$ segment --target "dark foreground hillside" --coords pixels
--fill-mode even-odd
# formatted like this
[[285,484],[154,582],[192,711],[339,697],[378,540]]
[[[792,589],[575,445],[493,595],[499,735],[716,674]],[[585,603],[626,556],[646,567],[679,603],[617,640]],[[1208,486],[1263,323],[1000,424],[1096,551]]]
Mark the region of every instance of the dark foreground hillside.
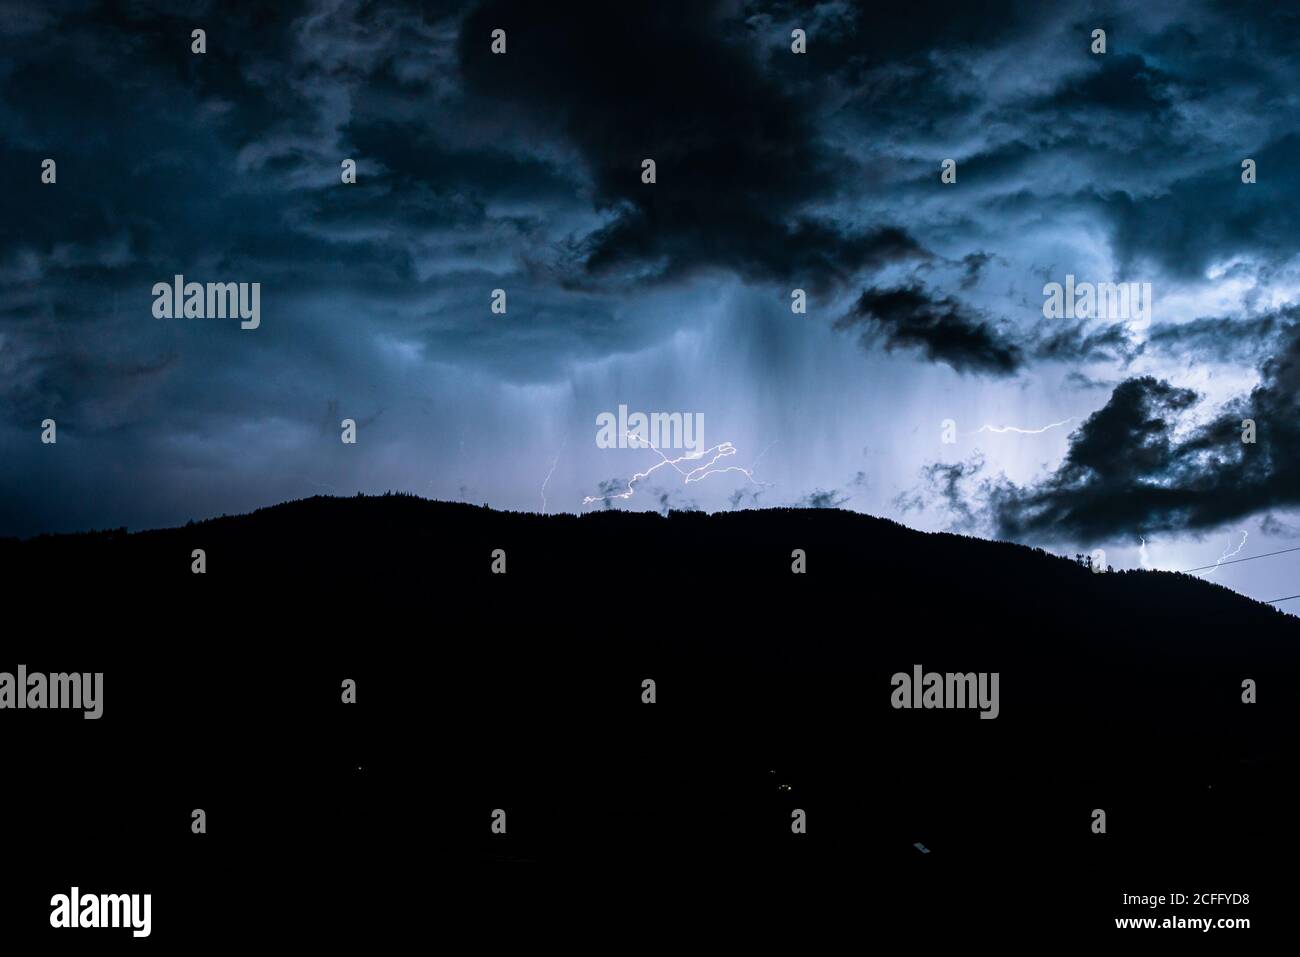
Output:
[[[183,927],[238,939],[276,914],[338,901],[334,933],[401,937],[404,919],[491,924],[492,902],[513,896],[558,921],[599,911],[644,924],[648,911],[761,906],[771,921],[853,919],[870,938],[979,927],[991,938],[1159,933],[1115,930],[1114,917],[1250,917],[1255,938],[1282,931],[1296,864],[1300,620],[1193,577],[1158,573],[1092,573],[1072,562],[1015,545],[912,531],[889,521],[841,511],[777,510],[722,514],[535,516],[397,497],[307,500],[168,530],[0,542],[0,570],[22,625],[4,640],[0,670],[104,671],[105,717],[93,722],[66,713],[3,712],[29,786],[4,789],[12,848],[32,869],[2,901],[27,926],[70,881],[154,890],[155,940],[185,940]],[[981,720],[977,709],[893,709],[891,675],[928,671],[999,674],[999,716]],[[199,889],[240,886],[244,923],[212,919]],[[1186,907],[1153,909],[1122,905],[1121,894],[1188,894]],[[1191,906],[1194,893],[1249,893],[1250,904]],[[193,807],[208,810],[209,834],[189,833]],[[342,680],[357,681],[357,704],[340,702]],[[794,810],[806,812],[807,834],[790,833]],[[1258,703],[1242,703],[1243,680],[1256,681]],[[191,573],[193,549],[205,550],[206,574]],[[493,810],[506,811],[506,834],[491,833]],[[1093,810],[1106,811],[1106,834],[1092,833]],[[805,552],[807,573],[791,573],[794,549]],[[505,550],[506,574],[492,573],[494,549]],[[655,681],[657,701],[643,704],[643,680]]]
[[[873,615],[896,610],[924,623],[962,621],[972,628],[1006,634],[1015,623],[1040,631],[1090,632],[1102,640],[1136,637],[1156,625],[1173,642],[1202,633],[1220,638],[1219,627],[1249,628],[1256,639],[1291,634],[1298,619],[1193,576],[1143,572],[1097,574],[1038,549],[956,535],[920,533],[885,519],[832,509],[769,509],[715,514],[598,512],[580,516],[498,512],[482,507],[395,495],[347,498],[314,497],[242,515],[198,522],[179,528],[130,533],[122,530],[0,541],[0,560],[9,574],[77,576],[87,585],[149,580],[174,591],[179,581],[219,591],[232,581],[251,594],[290,582],[318,591],[396,586],[495,588],[483,596],[542,585],[558,600],[634,604],[638,597],[682,612],[690,602],[737,597],[748,583],[781,584],[793,599],[828,585],[854,589],[845,599],[879,599]],[[206,578],[191,575],[191,551],[197,547],[208,553]],[[806,575],[792,574],[793,550],[807,553]],[[506,575],[492,574],[494,549],[506,551]]]

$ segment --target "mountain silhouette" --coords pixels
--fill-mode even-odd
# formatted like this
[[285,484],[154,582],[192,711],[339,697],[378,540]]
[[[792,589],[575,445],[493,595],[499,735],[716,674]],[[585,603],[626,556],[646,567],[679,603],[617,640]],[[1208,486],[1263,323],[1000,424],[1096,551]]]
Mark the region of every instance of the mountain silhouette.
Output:
[[[39,608],[65,659],[110,662],[105,719],[168,751],[167,781],[210,782],[217,766],[313,822],[292,845],[304,859],[329,867],[331,847],[356,848],[373,874],[411,841],[405,807],[425,808],[432,860],[459,875],[533,863],[658,882],[727,873],[733,882],[848,888],[870,879],[875,912],[901,916],[934,906],[1099,927],[1121,915],[1120,892],[1267,887],[1294,860],[1300,620],[1192,575],[1140,571],[1095,573],[1074,560],[1020,545],[912,530],[891,521],[841,510],[770,509],[722,513],[535,515],[393,495],[308,499],[164,530],[106,531],[0,541],[0,563],[11,599]],[[999,674],[1000,702],[996,720],[971,709],[894,708],[892,677],[924,672]],[[339,678],[356,679],[359,704],[339,717]],[[241,818],[250,835],[269,825],[251,802]],[[507,833],[491,833],[490,813],[506,810]],[[791,832],[794,811],[807,813],[807,833]],[[1107,813],[1107,833],[1092,832],[1094,810]],[[230,802],[251,801],[249,787],[232,785]],[[205,573],[192,572],[194,550],[204,551]],[[1257,685],[1257,702],[1243,700],[1245,681]],[[144,814],[123,796],[120,815]],[[791,571],[800,549],[807,571]]]
[[[346,498],[319,496],[175,528],[128,533],[125,529],[0,541],[0,564],[9,576],[74,576],[90,585],[127,580],[281,582],[312,589],[348,585],[360,589],[420,582],[505,592],[540,587],[555,598],[621,603],[618,595],[640,593],[658,609],[643,622],[628,614],[630,630],[655,632],[662,614],[675,615],[702,598],[743,618],[758,604],[834,595],[850,609],[856,601],[872,600],[872,615],[895,614],[927,629],[990,630],[1005,636],[1022,627],[1026,643],[1072,635],[1104,643],[1131,639],[1217,654],[1229,647],[1284,650],[1294,647],[1300,619],[1193,575],[1148,571],[1092,572],[1077,562],[1020,545],[952,534],[919,532],[889,520],[836,509],[762,509],[713,514],[596,512],[578,516],[507,512],[398,494]],[[193,549],[206,552],[206,577],[191,574]],[[504,549],[506,575],[492,574],[495,549]],[[804,551],[806,573],[792,573],[795,549]],[[761,583],[767,594],[743,599],[740,590]]]

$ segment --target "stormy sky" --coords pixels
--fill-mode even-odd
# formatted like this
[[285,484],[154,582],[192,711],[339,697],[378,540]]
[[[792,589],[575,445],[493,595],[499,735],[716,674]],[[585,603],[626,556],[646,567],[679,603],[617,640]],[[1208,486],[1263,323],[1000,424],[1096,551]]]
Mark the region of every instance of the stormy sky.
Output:
[[[0,534],[169,525],[306,496],[399,490],[520,510],[847,507],[930,528],[1022,541],[1064,554],[1101,548],[1115,567],[1185,568],[1300,545],[1300,232],[1297,225],[1300,14],[1278,3],[1053,3],[657,2],[652,4],[430,3],[54,3],[0,0],[0,231]],[[628,411],[703,414],[705,445],[735,449],[697,482],[665,467],[619,492],[659,459],[654,450],[598,447],[597,415]],[[152,287],[180,273],[190,282],[260,282],[261,324],[154,317]],[[1150,282],[1151,319],[1045,317],[1045,284]],[[1263,600],[1300,591],[1300,553],[1218,568],[1213,579]],[[340,442],[342,418],[357,422],[357,444]],[[40,442],[44,419],[57,422],[57,443]],[[791,52],[792,30],[806,31],[807,53]],[[206,30],[206,53],[192,53],[192,30]],[[506,314],[491,311],[493,289],[506,291]],[[1092,53],[1093,30],[1106,30],[1106,53]],[[43,159],[56,160],[56,182],[42,183]],[[343,160],[356,160],[356,183],[342,183]],[[956,182],[941,182],[943,160],[956,160]],[[806,291],[806,313],[792,312],[792,290]],[[1256,422],[1256,442],[1241,442],[1245,418]],[[491,52],[495,29],[505,30],[506,53]]]

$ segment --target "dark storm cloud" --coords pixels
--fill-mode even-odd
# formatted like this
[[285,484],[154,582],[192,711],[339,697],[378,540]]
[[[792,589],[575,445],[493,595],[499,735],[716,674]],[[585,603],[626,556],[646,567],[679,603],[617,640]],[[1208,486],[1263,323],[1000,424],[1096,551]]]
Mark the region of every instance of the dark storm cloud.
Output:
[[964,271],[960,284],[961,288],[969,290],[978,283],[985,268],[995,258],[992,253],[982,252],[976,252],[965,255],[961,261]]
[[1288,308],[1278,312],[1248,317],[1204,317],[1180,323],[1164,323],[1153,326],[1145,344],[1147,350],[1196,361],[1225,361],[1256,360],[1269,353],[1292,333],[1300,313],[1297,308]]
[[1095,109],[1142,114],[1154,119],[1172,107],[1174,101],[1169,89],[1172,79],[1134,53],[1111,53],[1098,60],[1097,69],[1071,79],[1056,90],[1044,105],[1059,110]]
[[904,5],[883,5],[867,0],[845,0],[836,3],[819,0],[761,0],[747,5],[747,16],[761,24],[802,25],[810,30],[810,42],[815,43],[818,61],[830,69],[846,73],[848,80],[859,76],[873,64],[923,59],[936,52],[957,51],[998,46],[1028,27],[1042,9],[1033,3],[998,0],[977,4],[963,3],[958,0],[922,0]]
[[[811,214],[810,205],[832,198],[846,170],[818,135],[816,100],[787,88],[761,69],[752,39],[726,18],[730,4],[692,1],[614,8],[577,5],[545,6],[523,0],[489,0],[467,18],[458,49],[469,92],[491,109],[508,108],[539,135],[557,130],[577,148],[591,181],[592,201],[612,219],[579,244],[580,268],[589,276],[660,282],[720,268],[753,280],[781,280],[820,290],[846,281],[858,272],[897,260],[925,256],[920,246],[900,228],[884,226],[860,227]],[[506,56],[493,56],[484,40],[498,26],[518,38]],[[655,160],[657,182],[646,185],[641,178],[643,159]]]
[[[1290,317],[1157,323],[1143,346],[1122,325],[1041,323],[1023,282],[1038,269],[1068,270],[1074,238],[1126,277],[1202,281],[1211,265],[1233,262],[1232,279],[1279,278],[1296,251],[1297,137],[1289,129],[1300,36],[1296,14],[1282,4],[1185,4],[1175,20],[1140,3],[1077,13],[1041,3],[671,2],[644,5],[426,2],[37,4],[0,2],[0,174],[7,184],[0,253],[0,425],[27,431],[47,413],[97,445],[123,476],[156,459],[219,486],[242,467],[250,488],[269,482],[297,428],[321,438],[323,408],[395,430],[394,462],[429,444],[409,418],[434,419],[431,384],[465,374],[478,406],[514,386],[552,385],[665,343],[736,280],[779,289],[806,288],[867,343],[989,378],[1030,380],[1039,363],[1110,363],[1113,380],[1133,361],[1241,360],[1288,354]],[[1095,495],[1101,528],[1130,485],[1161,484],[1170,469],[1200,481],[1220,447],[1194,431],[1147,438],[1132,476],[1083,457],[1063,465],[1059,483],[1004,491],[1005,525],[1035,536],[1081,528],[1071,495]],[[261,281],[265,322],[255,334],[151,319],[149,287],[182,271],[190,279]],[[768,391],[789,354],[772,323],[730,324],[725,342],[683,341],[681,356],[762,356]],[[1288,445],[1280,388],[1254,397],[1269,477],[1240,474],[1253,497],[1287,496],[1274,479]],[[1115,408],[1170,416],[1173,396],[1152,385],[1116,391]],[[47,493],[25,473],[7,477],[2,490],[24,496],[12,513]],[[492,413],[452,410],[456,429],[492,434]],[[509,289],[509,321],[485,321],[490,290]],[[786,493],[809,504],[836,478],[816,475]],[[951,469],[931,476],[946,497],[974,477]],[[1110,53],[1086,52],[1093,21],[1110,29]],[[959,158],[959,183],[939,186],[938,161]],[[58,158],[58,186],[38,183],[39,161]],[[789,53],[791,27],[809,30],[808,55]],[[1239,182],[1243,157],[1259,161],[1259,184]],[[342,158],[358,160],[358,183],[338,183]],[[208,53],[189,53],[193,27],[208,29]],[[489,53],[491,30],[507,30],[509,54]],[[1153,521],[1210,522],[1192,507]],[[750,384],[726,383],[728,404],[742,406]],[[658,183],[641,183],[641,160],[656,159]],[[711,402],[723,387],[707,382],[697,392]],[[536,400],[549,413],[573,398]],[[1252,315],[1275,299],[1262,287]],[[63,508],[50,492],[44,516]]]
[[848,502],[852,496],[843,493],[838,489],[827,490],[817,489],[802,497],[799,501],[795,503],[795,507],[823,509],[829,509],[838,508]]
[[[1050,198],[1052,215],[1074,211],[1102,221],[1115,247],[1118,274],[1156,270],[1181,279],[1202,277],[1208,265],[1240,255],[1277,263],[1300,251],[1294,197],[1298,186],[1289,94],[1300,71],[1300,20],[1283,6],[1186,4],[1174,23],[1140,5],[1111,5],[1088,12],[1030,4],[975,5],[927,3],[919,14],[912,5],[884,10],[862,4],[781,3],[762,6],[773,27],[816,19],[816,10],[838,10],[823,37],[812,34],[818,66],[833,70],[843,96],[835,99],[837,129],[853,131],[867,155],[862,188],[891,198],[932,196],[938,159],[952,155],[959,160],[959,184],[979,185],[980,193],[963,201],[969,233],[983,236],[991,219],[1018,214],[1037,218]],[[1240,182],[1240,161],[1249,156],[1270,173],[1249,186]],[[776,48],[771,63],[794,84],[804,71]],[[1088,52],[1089,32],[1098,25],[1109,30],[1107,54]],[[925,225],[903,222],[921,244],[934,245]]]
[[[1160,196],[1139,198],[1125,192],[1107,192],[1101,200],[1100,210],[1112,223],[1116,251],[1125,269],[1147,257],[1173,276],[1200,277],[1211,264],[1244,255],[1267,261],[1282,261],[1300,251],[1300,216],[1292,199],[1300,189],[1300,172],[1294,159],[1300,149],[1300,135],[1289,134],[1267,143],[1243,143],[1235,155],[1224,156],[1220,167],[1173,180]],[[1242,184],[1240,162],[1247,157],[1256,160],[1258,180],[1255,184]]]
[[[87,429],[113,428],[156,415],[162,402],[182,421],[257,405],[242,398],[276,379],[329,380],[345,361],[364,372],[381,337],[424,340],[442,356],[485,354],[483,330],[462,317],[486,312],[486,293],[522,266],[516,250],[547,245],[539,222],[568,208],[586,208],[574,198],[575,183],[550,162],[485,141],[439,138],[439,130],[459,131],[454,5],[409,4],[210,6],[187,11],[142,4],[51,8],[34,20],[11,9],[0,13],[0,172],[11,185],[0,229],[0,365],[12,371],[0,385],[0,407],[16,422],[51,413]],[[191,279],[259,281],[269,318],[252,343],[152,320],[150,288],[179,272]],[[526,378],[564,353],[587,354],[584,330],[607,327],[600,350],[617,334],[598,298],[587,296],[556,325],[559,334],[536,350],[486,354],[511,356]],[[262,398],[262,414],[298,419],[315,414],[284,388]],[[358,159],[358,184],[341,187],[338,166],[345,155]],[[208,30],[208,53],[190,53],[190,31],[198,22]],[[39,161],[48,155],[58,162],[57,185],[39,183]],[[291,376],[260,376],[270,351]],[[31,23],[42,23],[42,43],[30,43]],[[412,102],[424,102],[425,115],[411,116]]]
[[[1260,359],[1259,384],[1249,394],[1223,402],[1207,420],[1196,408],[1203,397],[1150,375],[1130,378],[1115,385],[1072,371],[1066,380],[1079,389],[1111,389],[1109,401],[1070,435],[1067,455],[1045,480],[1023,486],[984,474],[985,461],[978,453],[968,461],[933,464],[922,469],[922,483],[893,502],[903,513],[936,505],[949,516],[953,531],[979,530],[1014,540],[1089,543],[1150,532],[1209,529],[1258,512],[1300,505],[1300,326],[1292,306],[1274,313],[1248,317],[1215,317],[1155,326],[1140,349],[1121,331],[1101,333],[1127,362],[1137,355],[1220,361],[1227,357]],[[1084,355],[1092,349],[1082,328],[1064,334],[1075,342],[1058,347],[1053,339],[1039,342],[1035,350],[1044,359],[1056,353]],[[1256,443],[1243,443],[1244,420],[1255,421]]]
[[1179,415],[1194,405],[1197,397],[1192,391],[1173,387],[1149,376],[1121,382],[1103,408],[1092,415],[1072,434],[1066,459],[1047,481],[1024,490],[1008,483],[993,492],[991,504],[999,533],[1014,539],[1073,539],[1087,544],[1120,531],[1130,536],[1155,527],[1169,527],[1168,522],[1190,505],[1189,490],[1170,481],[1189,476],[1176,476],[1179,454],[1173,431]]
[[977,513],[968,484],[984,467],[984,457],[977,452],[969,461],[949,463],[933,463],[922,469],[921,489],[903,493],[896,497],[894,504],[903,515],[910,511],[924,509],[929,502],[937,502],[948,516],[948,530],[959,533],[971,533],[981,526],[981,517]]
[[[875,155],[899,136],[989,110],[991,94],[970,78],[967,62],[1018,42],[1059,43],[1060,25],[1034,4],[929,3],[897,10],[852,3],[669,3],[614,12],[592,3],[559,7],[498,0],[480,4],[203,5],[182,11],[161,3],[45,9],[12,4],[4,21],[0,93],[5,181],[18,184],[0,228],[0,285],[14,349],[40,352],[68,322],[95,325],[94,335],[121,341],[128,320],[105,324],[97,306],[117,294],[126,313],[139,307],[139,288],[187,266],[262,280],[278,302],[365,288],[367,332],[417,339],[442,356],[492,364],[514,376],[551,375],[564,359],[626,348],[635,338],[600,297],[566,298],[566,291],[600,282],[675,280],[710,271],[824,291],[892,264],[927,260],[927,226],[855,212],[852,201],[890,168],[923,169],[912,156]],[[1226,61],[1165,32],[1145,39],[1158,57],[1119,46],[1104,59],[1078,54],[1046,92],[1009,98],[977,163],[963,166],[963,183],[1045,183],[1029,166],[1071,137],[1117,126],[1182,146],[1187,130],[1148,122],[1150,113],[1201,95]],[[1285,248],[1294,234],[1289,205],[1276,200],[1291,185],[1290,143],[1262,150],[1259,186],[1175,170],[1172,190],[1154,201],[1101,189],[1071,200],[1108,217],[1127,261],[1150,255],[1187,270],[1234,249]],[[876,303],[885,342],[966,371],[1002,376],[1038,359],[1062,361],[1122,354],[1117,332],[1016,339],[941,291],[909,304],[904,290]],[[548,325],[506,364],[492,336],[462,318],[504,277],[547,305]],[[965,253],[956,285],[968,291],[989,267],[991,252]],[[788,55],[788,23],[807,23],[814,46],[806,59]],[[59,158],[61,182],[55,190],[34,183],[33,165],[50,153]],[[843,119],[865,122],[861,150],[835,139]],[[188,52],[194,18],[209,19],[209,53]],[[337,189],[339,158],[358,158],[359,183]],[[491,56],[488,37],[499,26],[511,36],[508,56]],[[172,344],[141,341],[136,361],[150,364]],[[640,161],[649,155],[658,162],[658,183],[641,184]],[[1195,221],[1203,195],[1214,205],[1207,223]],[[1285,42],[1268,40],[1270,56],[1289,56]],[[967,223],[1005,210],[965,210]],[[69,395],[98,380],[62,381]],[[1115,154],[1092,147],[1085,152],[1100,164]],[[1263,83],[1268,63],[1241,80]],[[177,369],[194,365],[182,350]]]
[[1116,384],[1112,381],[1100,380],[1088,376],[1075,370],[1067,374],[1066,382],[1075,388],[1082,390],[1088,390],[1101,389],[1112,390]]
[[[1148,376],[1126,380],[1115,389],[1106,405],[1087,419],[1070,437],[1070,448],[1063,462],[1046,481],[1024,488],[1004,481],[991,489],[990,508],[997,532],[1010,538],[1094,542],[1110,536],[1179,529],[1207,529],[1253,513],[1300,504],[1300,335],[1293,328],[1280,351],[1261,366],[1261,382],[1248,396],[1225,404],[1212,419],[1196,426],[1183,421],[1199,397],[1194,393]],[[1244,419],[1256,422],[1258,440],[1253,444],[1242,442]]]
[[[1126,366],[1140,356],[1199,363],[1257,363],[1285,345],[1297,324],[1297,307],[1287,307],[1279,311],[1257,315],[1205,317],[1181,322],[1155,323],[1141,341],[1125,323],[1081,320],[1059,320],[1024,344],[1027,351],[1039,360],[1066,362],[1108,362]],[[1087,377],[1072,372],[1072,380],[1087,385]]]
[[865,346],[881,339],[887,350],[901,349],[918,350],[930,360],[947,364],[957,371],[1003,376],[1014,374],[1024,363],[1023,350],[990,320],[950,296],[936,296],[918,283],[894,288],[864,290],[848,314],[836,322],[838,329],[860,328]]
[[1070,362],[1127,361],[1140,349],[1134,343],[1127,327],[1119,322],[1101,322],[1081,320],[1061,320],[1053,323],[1046,332],[1039,332],[1027,348],[1034,357],[1046,361]]
[[[1123,271],[1148,259],[1173,276],[1201,276],[1208,265],[1240,254],[1279,262],[1300,250],[1293,197],[1300,180],[1293,161],[1299,141],[1284,118],[1290,109],[1289,92],[1300,69],[1300,16],[1283,5],[1215,3],[1190,7],[1180,22],[1134,39],[1142,50],[1106,58],[1101,70],[1059,93],[1061,110],[1095,110],[1142,119],[1145,130],[1126,124],[1130,156],[1139,160],[1146,176],[1115,190],[1097,186]],[[1255,185],[1241,183],[1241,160],[1254,158],[1261,172]],[[1085,112],[1081,132],[1105,128]]]
[[750,507],[754,508],[761,507],[760,498],[765,490],[761,488],[754,489],[744,486],[739,486],[728,496],[728,507],[733,510],[745,507]]
[[1285,538],[1295,538],[1300,535],[1300,528],[1280,520],[1270,513],[1265,515],[1260,522],[1260,531],[1267,535]]
[[[55,394],[67,416],[116,388],[111,374],[67,375],[111,340],[145,365],[172,354],[170,402],[181,408],[202,404],[223,368],[221,355],[141,322],[152,283],[184,271],[190,278],[259,280],[279,316],[258,335],[272,338],[310,319],[323,345],[290,358],[304,379],[323,378],[338,361],[328,344],[343,337],[414,339],[428,355],[485,365],[522,381],[554,375],[572,359],[598,357],[643,344],[651,330],[611,320],[614,303],[581,287],[598,278],[668,280],[716,270],[821,291],[864,271],[928,255],[907,231],[887,224],[852,222],[813,209],[838,189],[845,169],[819,135],[814,98],[794,94],[759,69],[756,48],[717,7],[690,5],[610,13],[579,5],[555,11],[526,6],[384,3],[173,8],[165,4],[74,8],[8,18],[0,71],[1,173],[16,186],[0,226],[0,315],[9,315],[7,360],[58,353],[76,323],[82,359],[52,357],[7,382],[3,397],[25,416]],[[527,325],[503,331],[477,322],[489,291],[500,285],[529,305]],[[510,29],[510,55],[491,58],[487,22]],[[59,160],[59,186],[43,187],[32,173],[46,154]],[[207,19],[208,53],[198,57],[188,50],[195,18]],[[639,161],[647,154],[659,160],[659,184],[642,189]],[[339,188],[339,162],[346,155],[358,160],[358,183]],[[48,36],[36,46],[25,39],[40,23]],[[325,296],[338,303],[331,316],[316,305]],[[123,390],[113,401],[125,413],[131,404]],[[364,316],[350,311],[363,288]]]
[[958,372],[1004,377],[1018,373],[1032,361],[1069,362],[1128,361],[1141,350],[1125,325],[1117,322],[1062,320],[1024,334],[1009,323],[997,322],[953,296],[934,293],[917,281],[900,287],[865,289],[847,314],[838,320],[835,327],[842,330],[859,329],[864,347],[869,348],[882,341],[886,350],[902,349],[918,352],[931,361],[945,363]]

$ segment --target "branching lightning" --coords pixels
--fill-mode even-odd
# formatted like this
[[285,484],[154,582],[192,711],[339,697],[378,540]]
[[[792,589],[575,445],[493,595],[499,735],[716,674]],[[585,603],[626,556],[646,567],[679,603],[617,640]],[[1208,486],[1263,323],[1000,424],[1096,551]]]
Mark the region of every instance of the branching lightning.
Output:
[[1064,420],[1052,423],[1037,429],[1025,429],[1014,426],[995,426],[986,424],[973,432],[965,433],[967,435],[975,435],[985,432],[990,432],[998,434],[1012,433],[1023,434],[1040,434],[1052,429],[1063,425],[1073,420],[1073,415]]
[[1248,530],[1242,530],[1242,538],[1235,550],[1228,551],[1231,546],[1231,540],[1228,545],[1213,567],[1204,572],[1206,577],[1213,575],[1224,561],[1240,553],[1246,543],[1248,536]]
[[[740,472],[753,484],[762,485],[753,479],[752,471],[753,465],[748,469],[738,466],[713,467],[718,462],[737,453],[733,443],[725,442],[704,451],[688,453],[675,459],[669,459],[657,448],[634,432],[625,433],[629,440],[642,443],[660,456],[661,461],[644,471],[634,474],[628,481],[626,491],[606,496],[588,496],[583,499],[584,506],[595,502],[607,502],[614,498],[628,500],[635,494],[635,485],[664,466],[670,466],[684,477],[683,485],[699,481],[711,475],[729,472]],[[680,467],[680,463],[699,460],[709,455],[714,456],[706,464],[698,466],[688,471]]]

